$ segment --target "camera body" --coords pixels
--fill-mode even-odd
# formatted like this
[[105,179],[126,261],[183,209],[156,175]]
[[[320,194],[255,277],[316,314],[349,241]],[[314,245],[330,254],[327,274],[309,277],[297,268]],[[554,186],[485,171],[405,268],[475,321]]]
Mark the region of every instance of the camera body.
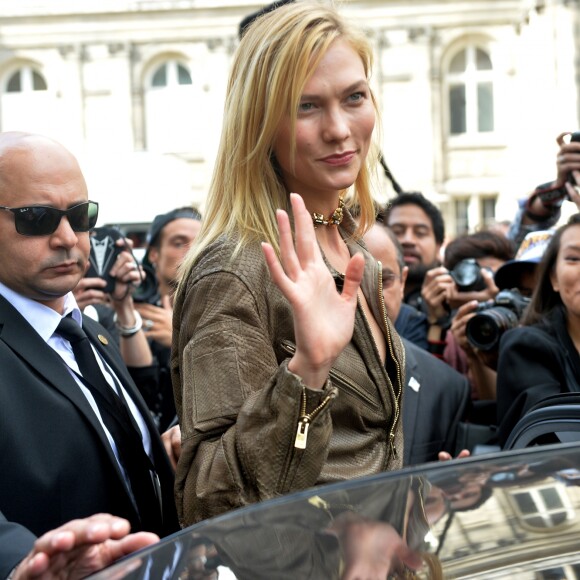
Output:
[[466,329],[466,337],[471,345],[483,351],[490,351],[496,348],[504,332],[517,326],[525,310],[530,302],[530,298],[522,296],[516,288],[509,290],[503,290],[498,293],[493,301],[479,304],[476,311],[476,315],[467,322]]
[[486,288],[485,280],[481,274],[481,267],[474,258],[469,258],[459,261],[449,273],[456,285],[459,292],[480,291]]
[[[580,131],[577,131],[572,133],[570,138],[570,142],[580,142]],[[568,180],[573,186],[577,185],[572,173],[570,173]]]
[[157,280],[154,268],[148,262],[144,261],[142,268],[144,275],[141,284],[133,291],[133,300],[137,303],[144,303],[155,304],[159,299],[158,281]]
[[107,284],[103,291],[111,294],[114,290],[116,279],[110,275],[110,269],[114,264],[120,252],[125,249],[125,245],[116,245],[117,239],[124,239],[122,233],[115,228],[107,227],[99,227],[92,230],[90,234],[90,246],[89,268],[85,274],[85,277],[99,277],[105,280]]

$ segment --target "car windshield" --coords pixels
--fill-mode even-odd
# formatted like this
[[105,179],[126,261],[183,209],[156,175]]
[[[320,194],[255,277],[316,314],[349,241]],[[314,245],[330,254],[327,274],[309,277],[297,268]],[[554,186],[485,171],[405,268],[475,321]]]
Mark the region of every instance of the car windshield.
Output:
[[249,506],[192,526],[116,564],[92,578],[195,579],[346,579],[348,571],[388,568],[389,578],[528,578],[533,579],[580,578],[579,534],[580,530],[580,444],[559,444],[430,464],[320,487]]

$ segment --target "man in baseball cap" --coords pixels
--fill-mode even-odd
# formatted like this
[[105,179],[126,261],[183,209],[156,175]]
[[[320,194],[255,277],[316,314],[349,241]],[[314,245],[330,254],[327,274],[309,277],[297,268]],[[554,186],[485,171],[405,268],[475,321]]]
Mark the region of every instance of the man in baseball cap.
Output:
[[201,227],[201,215],[194,207],[181,207],[155,217],[150,229],[148,246],[142,263],[146,278],[134,295],[135,305],[143,320],[143,328],[155,363],[150,367],[133,367],[129,369],[133,379],[138,386],[160,431],[164,432],[172,423],[175,417],[175,408],[169,368],[169,363],[172,335],[173,294],[175,287],[178,268]]

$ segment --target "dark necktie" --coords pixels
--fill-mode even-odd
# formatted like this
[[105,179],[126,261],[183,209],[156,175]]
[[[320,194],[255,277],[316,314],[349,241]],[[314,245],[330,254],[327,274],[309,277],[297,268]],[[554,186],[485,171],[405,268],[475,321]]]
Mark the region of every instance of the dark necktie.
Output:
[[121,462],[126,472],[144,530],[160,533],[161,524],[160,497],[157,476],[152,463],[144,448],[140,431],[127,405],[118,382],[113,378],[117,388],[117,394],[106,380],[99,366],[89,340],[82,328],[69,315],[61,320],[55,332],[69,341],[82,376],[79,377],[92,394],[99,409],[103,422],[114,439]]

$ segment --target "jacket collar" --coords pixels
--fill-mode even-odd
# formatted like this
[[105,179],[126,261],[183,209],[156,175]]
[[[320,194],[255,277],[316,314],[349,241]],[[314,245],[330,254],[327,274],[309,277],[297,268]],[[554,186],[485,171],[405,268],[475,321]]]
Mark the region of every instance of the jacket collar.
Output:
[[[20,313],[2,296],[0,296],[0,342],[4,342],[10,350],[39,376],[48,388],[53,388],[59,392],[73,404],[92,427],[105,449],[121,481],[124,481],[117,462],[103,430],[89,403],[59,355],[51,348]],[[109,356],[105,356],[108,363],[112,362]],[[113,364],[113,367],[117,373],[117,365]],[[121,487],[125,490],[125,483]]]

